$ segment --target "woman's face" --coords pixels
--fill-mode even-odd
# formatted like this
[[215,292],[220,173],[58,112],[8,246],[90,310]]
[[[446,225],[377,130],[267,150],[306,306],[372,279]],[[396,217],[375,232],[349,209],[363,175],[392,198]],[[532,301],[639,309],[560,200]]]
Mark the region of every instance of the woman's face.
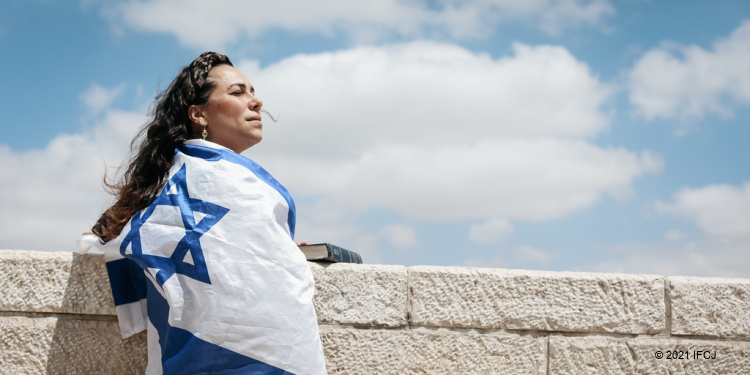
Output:
[[215,86],[206,103],[189,107],[189,114],[197,134],[202,134],[204,124],[208,133],[207,140],[219,144],[239,153],[260,142],[262,138],[262,125],[260,112],[263,102],[256,97],[254,88],[245,76],[235,68],[229,65],[219,65],[210,70],[207,80],[212,82]]

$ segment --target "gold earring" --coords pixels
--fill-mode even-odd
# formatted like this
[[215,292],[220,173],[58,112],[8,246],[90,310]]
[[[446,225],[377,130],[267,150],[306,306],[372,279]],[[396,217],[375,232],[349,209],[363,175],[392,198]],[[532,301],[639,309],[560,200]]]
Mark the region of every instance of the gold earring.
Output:
[[204,128],[202,132],[202,139],[205,140],[206,140],[208,134],[207,132],[206,125],[204,125]]

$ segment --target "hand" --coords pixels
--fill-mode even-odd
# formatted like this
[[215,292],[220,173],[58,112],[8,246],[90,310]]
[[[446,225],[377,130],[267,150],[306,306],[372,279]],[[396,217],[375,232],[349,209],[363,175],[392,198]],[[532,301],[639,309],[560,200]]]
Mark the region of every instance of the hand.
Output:
[[299,246],[303,245],[307,245],[309,243],[305,240],[295,243]]

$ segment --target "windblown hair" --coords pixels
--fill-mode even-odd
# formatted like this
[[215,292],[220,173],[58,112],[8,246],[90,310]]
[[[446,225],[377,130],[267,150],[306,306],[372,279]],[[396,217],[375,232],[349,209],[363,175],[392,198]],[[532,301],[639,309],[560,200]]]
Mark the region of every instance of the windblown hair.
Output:
[[105,174],[104,184],[118,200],[102,214],[92,230],[102,241],[106,242],[118,236],[126,224],[137,211],[147,207],[158,194],[166,182],[169,171],[173,164],[175,149],[193,136],[193,126],[188,115],[188,108],[192,105],[198,105],[206,103],[215,85],[206,79],[210,70],[216,66],[225,64],[232,65],[230,59],[224,55],[214,52],[204,52],[180,72],[165,90],[157,95],[151,114],[152,118],[139,132],[131,143],[131,158],[120,182],[109,184]]

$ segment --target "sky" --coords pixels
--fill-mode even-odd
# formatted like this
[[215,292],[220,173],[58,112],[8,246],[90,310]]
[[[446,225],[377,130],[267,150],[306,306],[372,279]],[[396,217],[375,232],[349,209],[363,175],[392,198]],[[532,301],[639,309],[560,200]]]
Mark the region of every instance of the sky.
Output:
[[265,107],[278,121],[264,121],[264,140],[242,154],[258,162],[288,188],[297,203],[297,240],[328,242],[359,252],[366,263],[485,267],[561,271],[612,272],[750,278],[750,5],[746,0],[617,1],[603,0],[382,0],[374,2],[278,0],[274,1],[120,0],[5,0],[0,15],[0,107],[0,249],[75,251],[75,241],[113,201],[101,185],[104,173],[115,176],[139,127],[145,123],[154,97],[169,84],[180,69],[205,50],[226,53],[253,84]]

